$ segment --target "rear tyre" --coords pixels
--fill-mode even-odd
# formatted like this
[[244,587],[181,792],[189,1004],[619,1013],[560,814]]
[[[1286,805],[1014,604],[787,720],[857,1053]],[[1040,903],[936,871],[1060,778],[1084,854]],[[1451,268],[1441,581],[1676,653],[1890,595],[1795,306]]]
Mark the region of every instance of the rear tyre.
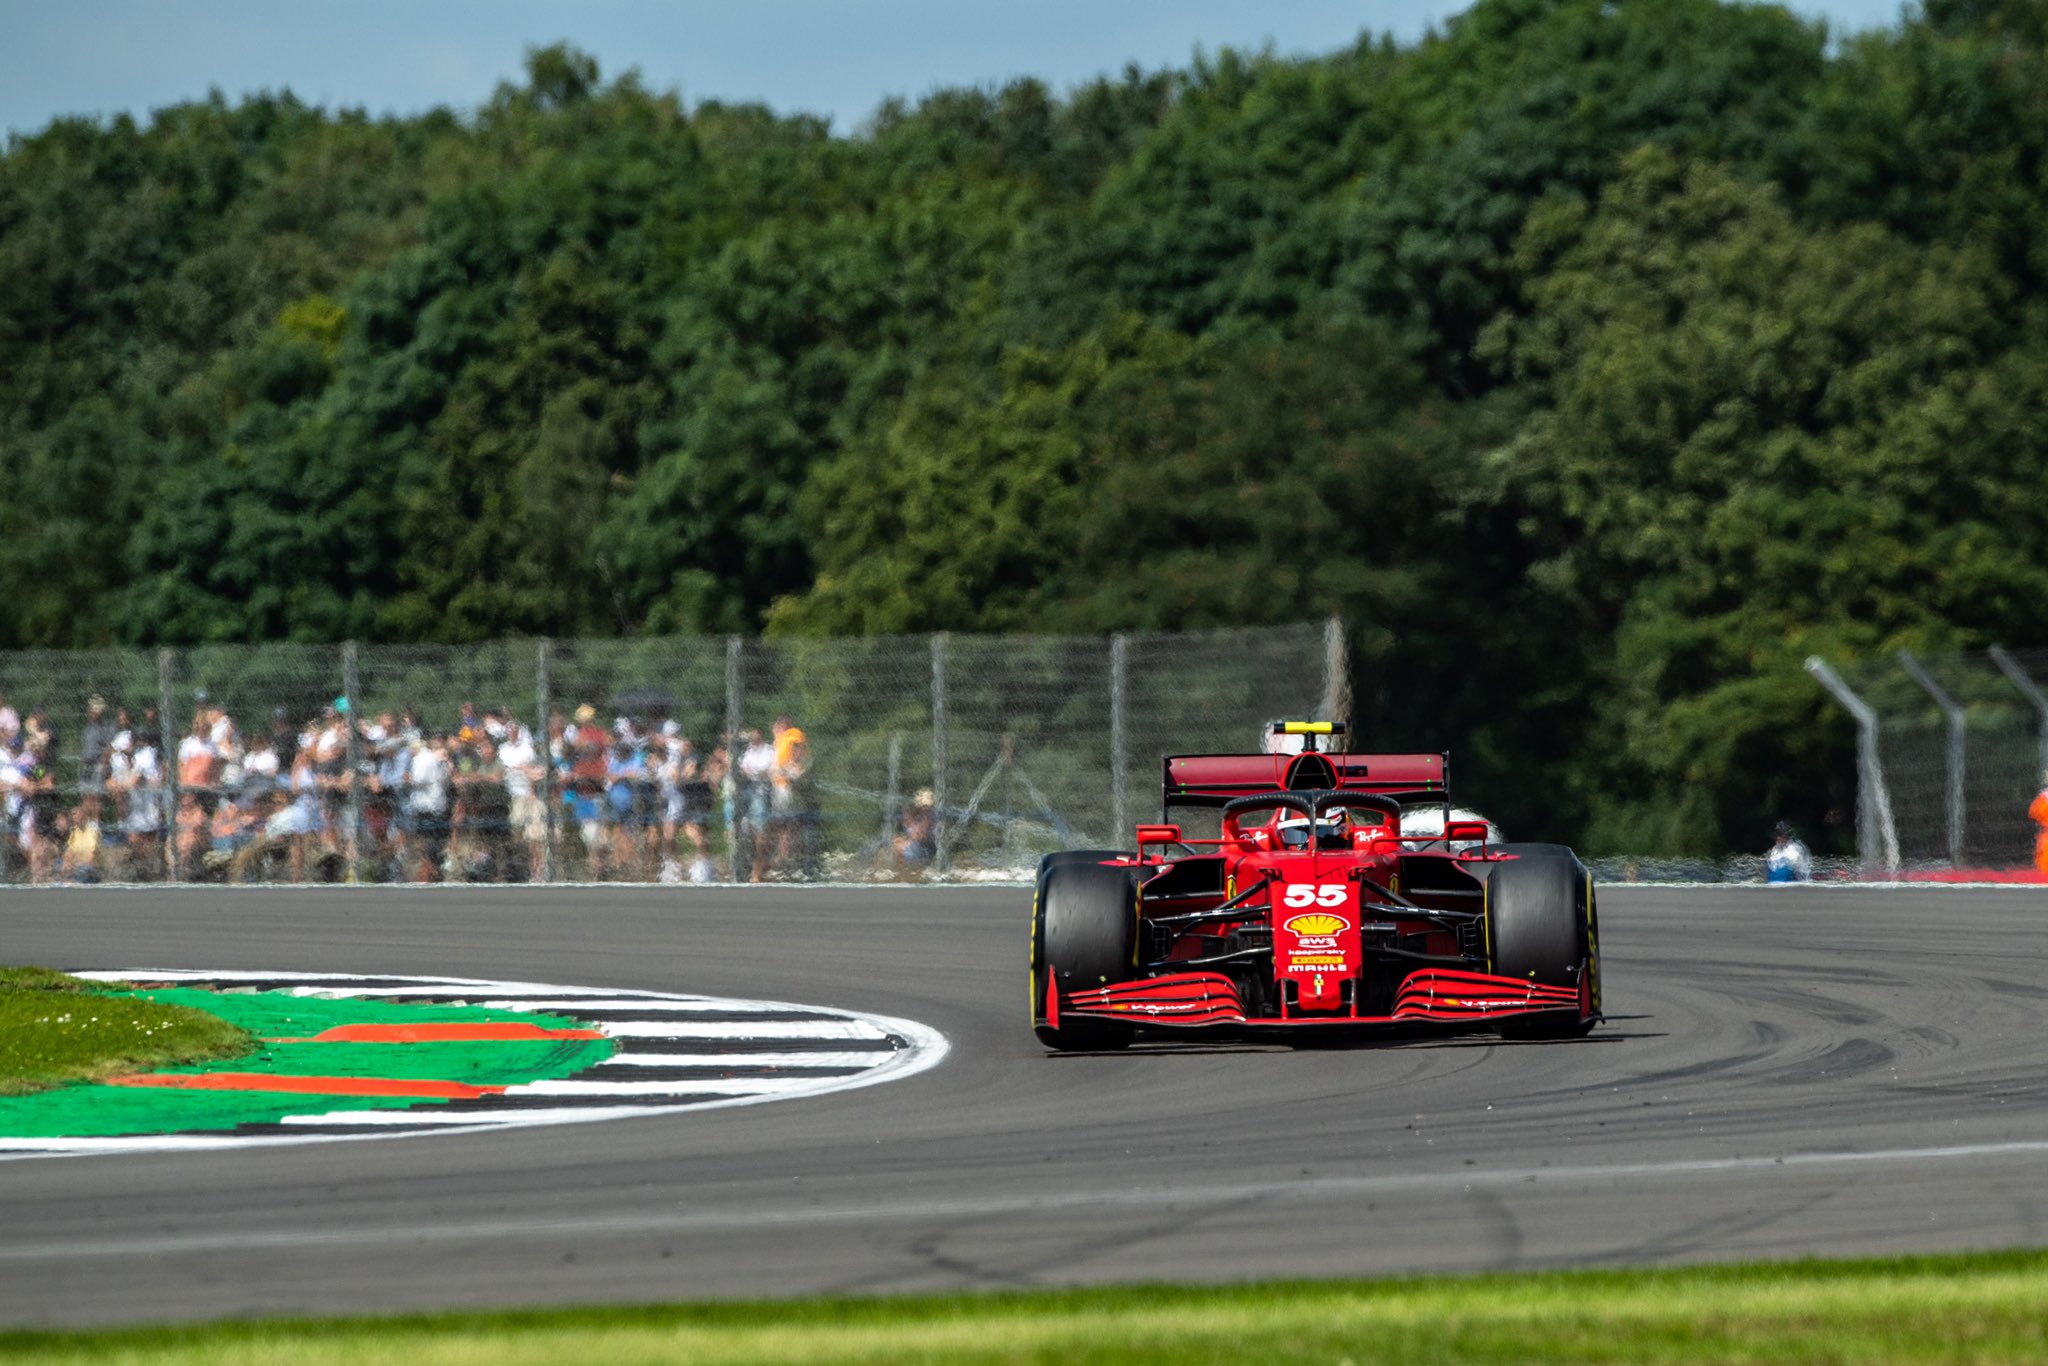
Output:
[[1055,984],[1060,995],[1126,981],[1135,974],[1138,892],[1134,869],[1103,865],[1097,857],[1042,863],[1034,909],[1031,977],[1034,1033],[1043,1045],[1061,1051],[1117,1049],[1130,1044],[1130,1029],[1096,1020],[1061,1019],[1047,1011],[1048,986]]
[[[1573,988],[1580,992],[1580,1010],[1503,1022],[1497,1032],[1509,1039],[1552,1039],[1584,1037],[1598,1020],[1598,952],[1589,879],[1574,855],[1564,846],[1509,846],[1520,858],[1494,865],[1489,875],[1485,910],[1493,974],[1548,986]],[[1562,850],[1564,857],[1534,852],[1537,848]]]

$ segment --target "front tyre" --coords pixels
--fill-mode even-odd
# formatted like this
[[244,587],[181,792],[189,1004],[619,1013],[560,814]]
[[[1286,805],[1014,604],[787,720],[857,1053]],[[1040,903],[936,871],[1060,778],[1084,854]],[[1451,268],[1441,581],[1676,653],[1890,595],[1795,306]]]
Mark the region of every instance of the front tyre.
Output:
[[1580,1009],[1504,1021],[1497,1032],[1509,1039],[1554,1039],[1584,1037],[1599,1019],[1599,968],[1597,931],[1590,877],[1574,855],[1558,856],[1528,852],[1494,865],[1487,881],[1486,916],[1492,973],[1546,986],[1575,988],[1580,996]]
[[1061,1051],[1116,1049],[1127,1046],[1132,1037],[1129,1028],[1092,1019],[1061,1018],[1058,1003],[1071,993],[1126,981],[1134,975],[1138,919],[1138,886],[1134,869],[1086,861],[1048,862],[1040,868],[1033,915],[1031,978],[1034,1034],[1044,1046]]

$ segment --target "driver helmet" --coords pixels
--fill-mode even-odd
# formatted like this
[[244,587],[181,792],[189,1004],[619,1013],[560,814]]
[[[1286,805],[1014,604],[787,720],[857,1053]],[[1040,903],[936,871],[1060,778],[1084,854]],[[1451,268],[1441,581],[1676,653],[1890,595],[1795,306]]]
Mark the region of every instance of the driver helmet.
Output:
[[[1314,836],[1320,848],[1342,847],[1346,841],[1349,825],[1348,813],[1345,808],[1337,807],[1323,810],[1314,821]],[[1293,815],[1279,821],[1277,827],[1279,846],[1286,849],[1305,849],[1309,846],[1311,821],[1307,816]]]

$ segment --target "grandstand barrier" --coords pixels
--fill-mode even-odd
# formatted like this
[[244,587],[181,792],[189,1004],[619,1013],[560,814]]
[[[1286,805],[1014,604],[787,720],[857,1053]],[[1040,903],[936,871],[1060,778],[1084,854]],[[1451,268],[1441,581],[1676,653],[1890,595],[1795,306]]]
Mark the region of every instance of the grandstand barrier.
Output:
[[[1342,716],[1350,701],[1343,625],[1336,619],[1272,628],[1094,637],[967,635],[775,640],[735,636],[594,640],[500,640],[463,645],[282,644],[150,650],[0,652],[0,744],[17,757],[35,736],[39,764],[12,772],[0,794],[0,881],[724,881],[763,879],[922,881],[1015,877],[1057,847],[1119,847],[1131,822],[1151,809],[1164,753],[1253,744],[1273,716]],[[802,770],[761,800],[740,766],[746,731],[768,732],[784,716],[805,734]],[[527,769],[532,804],[508,784],[497,754],[521,727],[549,757]],[[633,763],[630,750],[668,755],[671,739],[689,739],[699,769],[686,800],[680,771]],[[434,811],[435,759],[414,785],[411,753],[446,750],[448,802]],[[215,747],[213,764],[179,763],[186,741]],[[604,742],[605,770],[577,764],[593,734]],[[707,853],[699,858],[688,825],[699,816]],[[610,755],[623,731],[629,752],[614,766]]]

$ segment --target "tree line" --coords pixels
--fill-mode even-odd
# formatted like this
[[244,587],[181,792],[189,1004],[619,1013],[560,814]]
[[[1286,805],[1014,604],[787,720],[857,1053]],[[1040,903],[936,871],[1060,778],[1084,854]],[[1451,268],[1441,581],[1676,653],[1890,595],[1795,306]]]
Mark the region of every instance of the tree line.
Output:
[[136,121],[67,119],[7,143],[0,177],[0,648],[275,640],[475,641],[504,635],[1174,630],[1342,615],[1354,626],[1355,728],[1367,746],[1452,749],[1461,789],[1518,833],[1637,853],[1759,847],[1777,817],[1846,848],[1853,804],[1848,725],[1799,668],[1803,657],[2048,642],[2048,33],[2035,3],[1929,0],[1892,29],[1843,38],[1770,4],[1484,0],[1415,44],[1373,37],[1313,60],[1224,51],[1055,93],[1034,80],[888,103],[844,137],[816,118],[654,92],[565,45],[541,50],[482,109],[380,120],[279,95],[190,102]]

